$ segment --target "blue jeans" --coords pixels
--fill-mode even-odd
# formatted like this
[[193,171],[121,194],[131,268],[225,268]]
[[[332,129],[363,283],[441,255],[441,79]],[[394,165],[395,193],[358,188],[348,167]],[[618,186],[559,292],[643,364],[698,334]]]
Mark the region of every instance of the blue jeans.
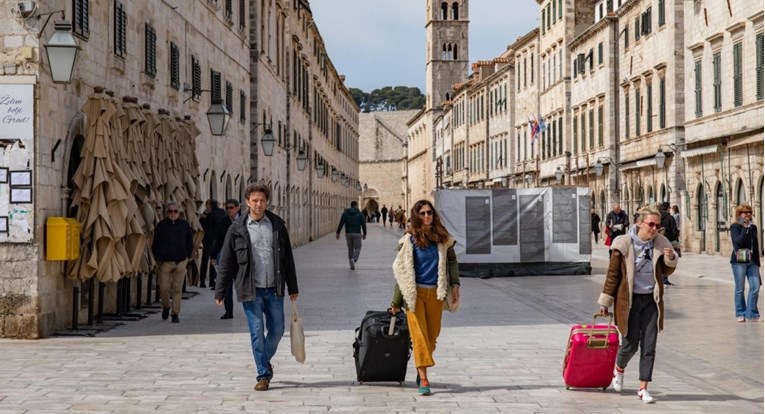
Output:
[[[276,352],[279,342],[283,335],[285,327],[283,304],[285,298],[276,296],[275,288],[257,288],[255,300],[242,302],[243,307],[248,323],[251,339],[252,350],[257,370],[257,380],[270,379],[272,375],[269,369],[270,361]],[[266,336],[264,329],[264,315],[265,317],[265,330],[269,331]]]
[[[735,285],[734,297],[735,311],[737,317],[743,316],[747,319],[752,319],[760,317],[757,304],[761,282],[759,271],[759,266],[753,263],[731,263]],[[745,279],[748,280],[749,287],[748,300],[744,299]]]

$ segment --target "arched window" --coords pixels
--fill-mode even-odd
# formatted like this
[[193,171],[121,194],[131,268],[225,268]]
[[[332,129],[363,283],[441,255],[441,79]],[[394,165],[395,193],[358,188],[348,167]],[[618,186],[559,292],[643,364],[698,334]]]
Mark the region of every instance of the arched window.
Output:
[[459,18],[459,6],[457,2],[453,2],[455,3],[452,3],[452,19],[454,20],[458,20]]
[[724,194],[721,183],[718,181],[715,187],[716,188],[715,192],[716,196],[715,200],[716,204],[715,205],[718,228],[720,223],[722,223],[723,227],[726,220],[726,213],[724,210]]
[[706,198],[702,184],[698,184],[696,191],[696,216],[697,230],[701,231],[705,230],[705,222],[706,210],[705,208]]
[[447,20],[448,9],[448,5],[446,2],[442,2],[441,5],[441,19],[443,20]]
[[457,45],[455,44],[453,48],[453,60],[457,60]]
[[209,177],[208,175],[209,183],[209,188],[208,199],[216,199],[217,201],[217,184],[215,179],[216,175],[215,171],[211,169]]
[[224,202],[229,199],[233,197],[233,191],[231,178],[230,174],[227,174],[226,180],[225,193],[225,197],[223,201]]
[[736,204],[737,206],[747,201],[746,193],[746,189],[743,182],[741,178],[740,177],[737,181],[736,186]]
[[649,186],[648,189],[648,201],[651,205],[652,204],[656,202],[654,194],[654,190],[652,186]]
[[447,46],[445,42],[442,47],[442,57],[441,55],[442,60],[444,60],[448,59],[448,57]]
[[448,93],[446,93],[446,101],[450,101],[450,94]]

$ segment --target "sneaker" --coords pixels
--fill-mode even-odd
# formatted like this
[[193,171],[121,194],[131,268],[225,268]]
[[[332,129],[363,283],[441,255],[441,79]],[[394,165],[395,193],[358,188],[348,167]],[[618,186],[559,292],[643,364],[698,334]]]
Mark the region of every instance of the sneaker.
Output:
[[416,384],[419,389],[420,383],[420,378],[419,374],[417,374],[416,379]]
[[642,402],[648,404],[653,403],[656,401],[654,399],[648,391],[647,389],[643,388],[638,391],[637,395],[640,400],[642,400]]
[[264,379],[259,380],[255,386],[254,385],[254,390],[259,391],[267,391],[269,388],[270,380],[268,379],[262,378]]
[[355,270],[355,261],[353,259],[349,259],[350,268],[351,270]]
[[163,320],[167,320],[169,317],[170,308],[163,308],[162,313],[162,318]]
[[425,379],[426,380],[421,380],[421,381],[418,387],[418,394],[422,396],[426,396],[431,394],[431,390],[429,386],[429,381]]
[[616,392],[621,392],[623,388],[623,384],[624,372],[619,372],[618,370],[614,369],[612,384],[611,384],[613,388]]
[[747,321],[746,320],[744,316],[738,316],[737,318],[737,322],[739,323],[743,323]]
[[752,319],[748,319],[748,322],[761,322],[761,320],[760,316],[758,316],[754,317],[750,318]]
[[224,315],[220,317],[221,320],[232,319],[233,319],[233,315],[232,314],[224,313]]
[[174,323],[178,323],[180,322],[179,317],[178,315],[172,315],[172,319],[171,322]]

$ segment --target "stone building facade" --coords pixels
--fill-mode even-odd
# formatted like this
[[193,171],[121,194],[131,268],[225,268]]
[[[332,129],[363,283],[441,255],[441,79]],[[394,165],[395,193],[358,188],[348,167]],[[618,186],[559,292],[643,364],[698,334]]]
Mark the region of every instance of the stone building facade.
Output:
[[677,202],[682,212],[682,231],[685,247],[694,251],[729,255],[732,249],[728,228],[735,219],[734,212],[737,205],[748,202],[755,209],[754,220],[762,228],[763,203],[763,3],[751,0],[731,2],[730,7],[718,7],[699,0],[683,3],[685,20],[684,41],[684,83],[685,107],[679,115],[684,123],[686,139],[679,154],[685,165],[686,190]]
[[405,206],[404,191],[402,186],[406,168],[404,145],[407,141],[407,122],[420,111],[414,110],[363,113],[359,114],[359,173],[362,189],[359,201],[361,207],[373,211],[377,206],[381,209],[384,205],[389,209]]
[[[248,180],[266,182],[272,189],[271,208],[286,219],[293,244],[300,245],[334,231],[335,220],[350,202],[357,199],[361,191],[359,176],[359,109],[344,83],[344,76],[338,74],[329,57],[307,0],[279,1],[252,1],[250,31],[251,47],[249,60],[252,73],[250,112],[250,131],[252,135],[250,150],[251,167]],[[272,131],[276,143],[272,156],[265,155],[261,142],[266,130]],[[300,172],[297,162],[298,156],[306,156],[306,168]]]
[[526,34],[518,38],[509,48],[514,51],[515,83],[511,93],[514,104],[510,109],[513,113],[514,137],[514,143],[511,153],[513,171],[510,176],[510,187],[520,188],[534,184],[535,176],[533,172],[537,170],[537,162],[531,151],[531,144],[532,120],[539,112],[539,74],[535,69],[539,63],[539,29],[535,28]]
[[[81,283],[64,277],[64,262],[45,260],[45,224],[48,217],[67,216],[72,173],[79,159],[79,147],[90,121],[81,109],[97,85],[112,90],[117,98],[128,95],[150,105],[153,112],[165,107],[171,116],[188,116],[202,133],[196,140],[199,171],[188,171],[199,176],[202,196],[222,198],[238,194],[248,172],[249,113],[241,111],[249,97],[250,70],[248,66],[247,1],[236,2],[227,8],[219,2],[200,0],[189,1],[182,7],[172,7],[165,2],[131,1],[46,0],[36,2],[36,10],[25,21],[13,1],[0,10],[0,88],[18,85],[34,92],[33,136],[20,152],[11,135],[0,137],[2,161],[25,159],[27,163],[14,167],[32,171],[31,191],[34,196],[23,218],[29,236],[19,242],[0,236],[0,337],[38,338],[70,324],[73,304],[72,291]],[[53,31],[53,25],[48,25],[38,39],[38,33],[46,17],[38,20],[34,15],[59,10],[74,23],[73,29],[80,51],[72,82],[68,84],[53,84],[43,44]],[[205,114],[212,103],[209,93],[191,99],[184,84],[209,91],[213,79],[220,79],[220,91],[233,113],[224,137],[212,137]],[[20,208],[0,201],[0,206],[12,214]],[[113,296],[114,284],[107,284],[107,297]],[[106,302],[104,307],[109,311],[113,302]]]

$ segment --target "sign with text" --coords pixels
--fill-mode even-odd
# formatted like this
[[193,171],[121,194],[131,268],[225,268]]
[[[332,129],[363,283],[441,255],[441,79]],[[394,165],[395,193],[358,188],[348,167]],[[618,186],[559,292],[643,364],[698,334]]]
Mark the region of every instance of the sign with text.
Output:
[[34,133],[34,85],[30,84],[0,84],[0,139],[33,139]]

